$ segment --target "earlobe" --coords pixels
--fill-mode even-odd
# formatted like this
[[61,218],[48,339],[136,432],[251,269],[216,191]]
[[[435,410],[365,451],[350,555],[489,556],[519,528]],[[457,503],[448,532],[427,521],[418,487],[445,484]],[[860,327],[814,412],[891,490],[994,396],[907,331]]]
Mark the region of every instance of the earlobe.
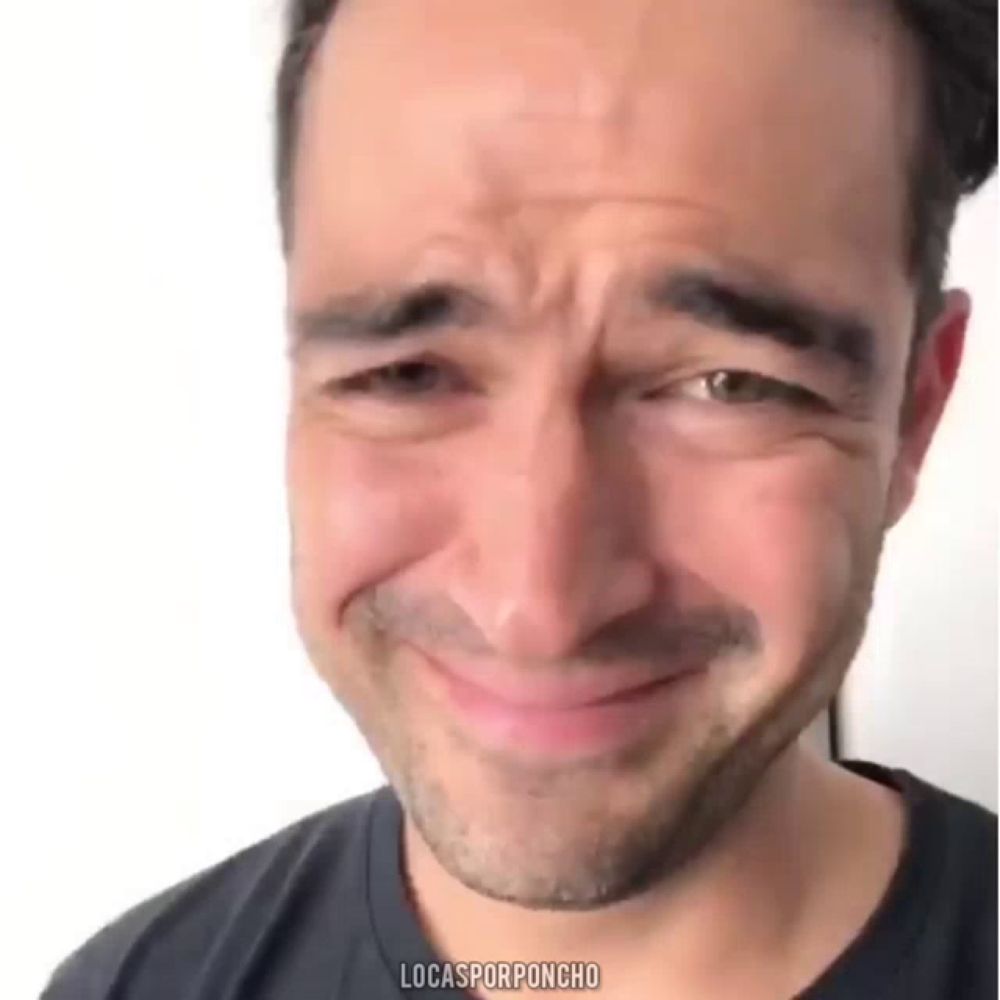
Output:
[[971,307],[969,296],[963,290],[953,290],[946,294],[943,308],[917,349],[919,353],[912,366],[910,385],[906,387],[906,400],[899,430],[899,442],[887,499],[886,528],[894,526],[912,503],[927,452],[958,376]]

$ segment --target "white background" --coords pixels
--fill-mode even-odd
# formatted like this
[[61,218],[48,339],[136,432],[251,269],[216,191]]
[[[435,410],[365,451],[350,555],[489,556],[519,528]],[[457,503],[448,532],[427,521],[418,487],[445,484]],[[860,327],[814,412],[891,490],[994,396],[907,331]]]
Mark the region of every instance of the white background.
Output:
[[[270,77],[277,41],[276,3],[106,0],[11,5],[0,10],[0,276],[0,445],[4,474],[0,505],[0,739],[4,817],[0,878],[0,997],[34,998],[55,962],[127,906],[324,804],[373,787],[381,778],[360,738],[313,674],[298,644],[288,608],[287,537],[282,480],[284,377],[281,340],[282,276],[270,196]],[[901,765],[984,802],[996,802],[997,416],[996,187],[992,186],[963,215],[957,238],[954,276],[974,290],[978,305],[965,370],[914,510],[890,542],[873,625],[846,695],[847,753]]]

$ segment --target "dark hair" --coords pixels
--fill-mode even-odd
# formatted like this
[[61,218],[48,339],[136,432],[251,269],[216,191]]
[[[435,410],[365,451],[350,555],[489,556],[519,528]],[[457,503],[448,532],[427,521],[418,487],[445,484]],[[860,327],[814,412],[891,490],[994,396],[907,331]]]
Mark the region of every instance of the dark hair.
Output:
[[[906,262],[917,288],[916,340],[940,308],[950,234],[960,198],[976,190],[997,167],[997,0],[892,0],[901,18],[918,40],[923,57],[924,115],[919,146],[913,159],[910,184]],[[288,0],[285,44],[278,73],[276,93],[276,184],[283,245],[287,253],[291,240],[290,190],[298,116],[304,84],[314,52],[339,0]]]

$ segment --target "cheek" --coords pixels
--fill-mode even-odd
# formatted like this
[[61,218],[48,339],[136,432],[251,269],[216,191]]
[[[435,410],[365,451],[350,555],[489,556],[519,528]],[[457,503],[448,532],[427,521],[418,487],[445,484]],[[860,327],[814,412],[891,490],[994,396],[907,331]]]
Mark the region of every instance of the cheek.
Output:
[[870,564],[879,522],[880,477],[873,459],[843,456],[818,445],[816,451],[742,462],[704,463],[678,477],[684,488],[677,505],[684,510],[683,527],[664,528],[677,534],[663,542],[678,552],[679,562],[694,571],[712,590],[752,611],[760,623],[767,661],[775,671],[793,671],[809,651],[817,649],[839,625],[840,615],[857,586],[869,584],[874,568]]
[[327,629],[339,625],[345,606],[361,591],[414,563],[438,546],[452,519],[434,467],[412,456],[402,457],[398,451],[335,436],[321,427],[299,427],[289,435],[288,480],[292,528],[295,603],[307,627]]

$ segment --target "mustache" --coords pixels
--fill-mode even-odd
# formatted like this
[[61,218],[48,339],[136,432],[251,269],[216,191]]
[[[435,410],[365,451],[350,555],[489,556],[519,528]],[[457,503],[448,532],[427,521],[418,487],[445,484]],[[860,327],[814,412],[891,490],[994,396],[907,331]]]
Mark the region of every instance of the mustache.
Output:
[[[663,658],[688,657],[707,659],[738,653],[749,654],[759,652],[762,646],[761,631],[757,617],[747,608],[731,604],[686,609],[668,608],[647,608],[609,623],[583,641],[570,658],[581,663],[604,664],[633,660],[652,661]],[[469,616],[450,600],[441,596],[417,596],[386,587],[376,587],[357,597],[356,612],[370,629],[382,637],[408,641],[421,648],[455,651],[472,656],[491,656],[495,651]]]

